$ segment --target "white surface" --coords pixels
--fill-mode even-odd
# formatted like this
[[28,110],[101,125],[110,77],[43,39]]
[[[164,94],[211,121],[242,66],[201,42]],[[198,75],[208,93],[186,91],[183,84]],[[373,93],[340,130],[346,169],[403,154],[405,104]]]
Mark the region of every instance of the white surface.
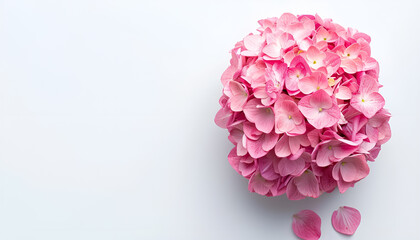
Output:
[[[362,212],[362,222],[353,239],[415,239],[420,225],[419,143],[420,127],[419,96],[420,82],[418,76],[420,54],[418,14],[420,8],[416,1],[347,1],[340,4],[335,1],[183,1],[31,1],[1,0],[0,65],[0,239],[8,240],[91,239],[296,239],[291,230],[291,215],[303,209],[312,209],[322,217],[322,239],[349,239],[334,231],[330,223],[331,212],[342,205],[356,207]],[[245,35],[257,28],[257,19],[278,16],[283,12],[319,14],[347,27],[353,27],[372,36],[372,54],[380,62],[382,90],[388,108],[393,115],[391,122],[393,137],[383,148],[377,161],[370,164],[372,174],[342,195],[336,192],[314,199],[292,202],[283,197],[267,198],[247,191],[247,181],[235,173],[228,163],[227,155],[231,147],[225,130],[218,128],[213,122],[221,92],[220,76],[227,66],[231,47]]]

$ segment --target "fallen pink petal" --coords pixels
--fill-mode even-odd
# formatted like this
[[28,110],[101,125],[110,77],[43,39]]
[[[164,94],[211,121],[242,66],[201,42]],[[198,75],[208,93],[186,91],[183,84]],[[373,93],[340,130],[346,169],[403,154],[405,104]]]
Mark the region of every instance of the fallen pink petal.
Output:
[[293,217],[292,228],[295,234],[300,238],[304,240],[316,240],[320,238],[321,236],[321,219],[316,213],[311,210],[303,210],[298,213],[294,214]]
[[353,235],[356,231],[361,221],[361,215],[359,211],[357,209],[345,206],[343,206],[338,208],[338,210],[334,211],[332,215],[331,221],[334,228],[337,232],[347,235]]

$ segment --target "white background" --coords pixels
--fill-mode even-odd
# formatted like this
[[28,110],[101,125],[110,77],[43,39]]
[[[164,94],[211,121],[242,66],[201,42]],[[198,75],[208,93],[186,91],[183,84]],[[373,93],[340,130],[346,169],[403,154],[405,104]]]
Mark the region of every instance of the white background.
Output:
[[[417,237],[420,223],[419,125],[420,119],[419,98],[420,29],[418,15],[420,8],[416,1],[297,1],[196,1],[192,0],[170,1],[74,1],[33,1],[1,0],[0,5],[1,26],[0,37],[0,235],[1,240],[133,239],[296,239],[291,229],[292,214],[304,209],[312,209],[322,217],[322,239],[349,239],[334,231],[330,223],[331,212],[343,204],[360,209],[362,222],[352,239],[413,239]],[[329,18],[346,27],[353,27],[372,36],[372,55],[379,61],[381,69],[380,81],[384,86],[381,91],[392,114],[391,125],[394,136],[384,147],[376,162],[370,164],[372,174],[344,194],[324,194],[318,199],[290,201],[285,197],[267,198],[248,192],[246,180],[234,172],[227,160],[227,155],[232,146],[227,139],[227,131],[216,126],[213,121],[221,91],[220,76],[229,63],[229,51],[237,41],[257,28],[257,20],[279,15],[284,12],[318,14],[324,18]]]

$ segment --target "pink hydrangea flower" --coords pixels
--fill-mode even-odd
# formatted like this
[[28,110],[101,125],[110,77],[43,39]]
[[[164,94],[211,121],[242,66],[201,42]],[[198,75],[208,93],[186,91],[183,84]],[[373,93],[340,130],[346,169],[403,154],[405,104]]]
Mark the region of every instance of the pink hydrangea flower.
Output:
[[316,128],[319,129],[330,127],[337,123],[341,117],[339,109],[335,97],[331,98],[328,93],[323,90],[318,90],[314,93],[306,96],[302,98],[299,102],[299,109],[307,119],[310,124]]
[[379,91],[382,86],[379,82],[379,64],[371,55],[370,36],[352,29],[347,30],[330,19],[323,19],[317,15],[306,15],[296,16],[287,12],[280,16],[261,20],[257,32],[249,34],[235,45],[231,52],[230,66],[223,72],[221,79],[223,86],[222,96],[219,101],[221,108],[216,114],[215,123],[229,131],[229,139],[234,146],[227,159],[236,172],[249,180],[249,190],[265,196],[275,196],[286,194],[289,199],[297,200],[309,197],[316,198],[326,192],[332,192],[336,187],[342,193],[369,174],[369,163],[377,158],[381,148],[392,136],[389,122],[391,115],[384,107],[385,101]]
[[306,131],[306,127],[303,115],[299,110],[297,104],[292,100],[288,100],[285,98],[279,98],[274,105],[275,121],[275,132],[280,134],[281,133],[285,133],[289,135],[298,135],[302,134]]

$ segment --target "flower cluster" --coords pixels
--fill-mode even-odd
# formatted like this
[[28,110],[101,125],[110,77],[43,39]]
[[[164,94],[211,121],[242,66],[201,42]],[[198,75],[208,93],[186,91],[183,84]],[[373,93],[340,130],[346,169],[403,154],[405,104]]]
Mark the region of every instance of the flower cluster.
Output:
[[346,29],[328,19],[322,19],[317,15],[305,15],[297,16],[287,13],[278,18],[270,18],[259,21],[258,33],[249,35],[235,45],[231,52],[230,66],[222,74],[223,94],[219,101],[221,108],[215,116],[216,125],[229,130],[229,139],[235,146],[229,154],[228,159],[234,169],[249,180],[249,190],[265,196],[277,196],[286,193],[289,199],[296,200],[308,197],[316,198],[324,192],[332,192],[337,186],[341,193],[369,174],[368,161],[374,161],[384,143],[392,136],[388,121],[392,115],[384,108],[385,100],[378,91],[381,86],[378,81],[379,66],[376,60],[371,57],[370,36],[352,29]]

